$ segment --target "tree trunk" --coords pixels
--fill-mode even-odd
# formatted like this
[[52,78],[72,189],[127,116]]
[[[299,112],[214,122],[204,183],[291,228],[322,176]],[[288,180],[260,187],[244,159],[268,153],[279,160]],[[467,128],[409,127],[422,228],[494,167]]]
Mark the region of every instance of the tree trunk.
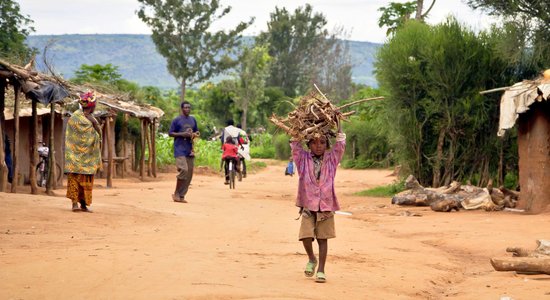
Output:
[[241,117],[241,128],[246,131],[247,127],[247,115],[248,107],[246,106],[242,108],[243,110]]
[[439,187],[440,185],[441,167],[443,156],[443,147],[445,135],[445,128],[441,128],[439,134],[437,146],[436,160],[434,164],[433,171],[433,175],[432,186],[435,187]]
[[422,18],[423,0],[417,0],[417,4],[416,11],[415,19],[421,21],[422,19]]
[[31,189],[31,194],[38,194],[38,187],[36,177],[36,166],[38,161],[37,142],[38,144],[37,137],[38,118],[37,113],[37,102],[32,100],[32,114],[31,123],[30,142],[31,145],[30,150],[30,156],[29,177]]
[[499,186],[504,184],[504,175],[503,169],[504,161],[503,163],[504,157],[504,152],[503,147],[504,149],[503,139],[499,139],[499,158],[497,174],[497,180],[496,185]]
[[15,80],[14,85],[14,91],[15,95],[14,102],[14,140],[12,150],[13,165],[12,169],[13,169],[12,173],[13,175],[11,187],[11,192],[16,194],[19,176],[18,160],[19,156],[19,109],[20,111],[19,104],[19,99],[21,87]]
[[5,149],[4,145],[5,131],[4,117],[5,99],[6,79],[0,77],[0,192],[7,192],[7,174],[8,176],[7,166],[5,162]]
[[181,82],[181,97],[180,95],[181,102],[185,101],[186,84],[186,80],[184,79],[182,79]]

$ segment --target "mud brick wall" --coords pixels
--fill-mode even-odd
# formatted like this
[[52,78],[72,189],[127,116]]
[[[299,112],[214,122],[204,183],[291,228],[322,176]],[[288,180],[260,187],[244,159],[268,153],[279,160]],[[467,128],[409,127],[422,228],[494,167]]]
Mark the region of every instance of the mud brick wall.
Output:
[[520,196],[518,206],[532,213],[539,213],[550,208],[550,101],[535,102],[530,106],[528,111],[519,115],[518,139]]

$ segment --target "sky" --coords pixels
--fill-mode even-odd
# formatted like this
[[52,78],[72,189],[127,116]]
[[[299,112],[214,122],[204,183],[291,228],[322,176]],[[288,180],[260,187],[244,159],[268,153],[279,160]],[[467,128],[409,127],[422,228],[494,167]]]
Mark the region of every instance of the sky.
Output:
[[[149,28],[139,19],[135,13],[140,4],[135,0],[15,0],[19,3],[22,14],[27,15],[34,21],[35,35],[82,34],[151,34]],[[308,1],[294,0],[221,0],[222,6],[232,6],[231,12],[223,18],[212,25],[212,30],[221,30],[234,27],[240,22],[255,17],[254,24],[245,31],[243,35],[255,35],[267,29],[267,23],[276,6],[280,8],[285,7],[291,11],[308,3],[312,5],[314,12],[321,12],[328,21],[327,27],[330,31],[337,26],[345,28],[349,40],[384,43],[386,28],[379,28],[377,23],[380,16],[379,8],[387,5],[391,2],[407,2],[400,0],[312,0]],[[450,15],[454,16],[461,22],[477,31],[486,28],[495,20],[478,11],[474,11],[460,0],[437,0],[426,22],[434,24],[441,22]],[[431,0],[425,0],[425,6],[431,5]]]

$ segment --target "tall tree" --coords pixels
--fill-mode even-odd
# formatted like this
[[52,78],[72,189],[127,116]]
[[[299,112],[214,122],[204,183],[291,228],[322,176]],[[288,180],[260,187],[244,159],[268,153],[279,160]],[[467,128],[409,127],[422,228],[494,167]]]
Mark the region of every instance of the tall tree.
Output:
[[265,98],[264,91],[266,79],[268,75],[271,58],[268,53],[266,46],[259,45],[252,47],[244,47],[242,53],[240,60],[240,64],[238,68],[239,82],[240,83],[238,95],[236,103],[242,112],[241,117],[241,124],[243,129],[247,130],[247,122],[249,113],[249,109],[254,108],[256,103],[264,98]]
[[167,60],[168,71],[181,83],[181,101],[185,99],[186,86],[203,81],[223,71],[236,65],[236,61],[231,59],[230,55],[240,43],[241,34],[253,21],[239,23],[235,28],[227,31],[212,32],[208,31],[212,23],[226,15],[231,11],[231,7],[220,7],[220,0],[138,0],[141,4],[140,8],[137,13],[140,19],[152,29],[152,38],[160,54],[164,56]]
[[514,66],[514,74],[516,80],[521,80],[539,75],[541,70],[548,68],[550,64],[550,2],[541,0],[466,0],[467,4],[475,9],[481,9],[494,16],[498,16],[504,18],[504,24],[501,29],[502,31],[502,40],[499,49]]
[[92,65],[82,64],[79,69],[75,70],[75,76],[73,80],[78,83],[82,83],[86,82],[95,81],[104,82],[112,84],[116,84],[122,77],[122,76],[118,70],[118,66],[115,66],[111,64],[102,65],[98,64]]
[[0,56],[12,58],[19,63],[27,62],[34,50],[28,47],[25,43],[26,37],[36,30],[31,26],[33,22],[29,17],[21,14],[19,4],[12,0],[2,0],[0,3]]
[[268,85],[280,87],[284,90],[286,95],[293,97],[302,92],[299,88],[300,83],[299,81],[307,71],[308,58],[312,57],[317,47],[323,44],[329,32],[324,28],[327,22],[324,16],[320,13],[314,13],[311,5],[307,4],[303,7],[298,7],[291,15],[286,8],[275,8],[275,12],[271,13],[271,18],[268,24],[268,30],[259,35],[257,41],[260,43],[265,43],[269,44],[269,53],[274,59],[268,80]]
[[282,88],[287,96],[292,97],[305,93],[313,87],[313,83],[322,86],[324,91],[332,96],[341,97],[348,97],[351,80],[351,58],[347,42],[341,39],[344,34],[343,28],[336,28],[331,34],[325,27],[327,23],[325,16],[320,13],[315,13],[310,5],[306,3],[305,7],[298,7],[292,15],[284,8],[280,9],[276,7],[275,12],[271,14],[271,19],[268,23],[268,31],[263,33],[257,38],[257,43],[269,43],[269,53],[274,59],[268,80],[266,85]]
[[385,26],[388,27],[386,34],[388,36],[394,33],[398,29],[402,27],[411,17],[412,14],[415,13],[415,19],[419,21],[423,21],[435,4],[436,0],[432,0],[430,7],[423,13],[424,0],[416,0],[402,3],[396,2],[390,2],[388,6],[379,8],[378,11],[382,12],[381,16],[380,16],[378,25],[381,27]]
[[323,92],[335,103],[349,98],[351,94],[352,84],[352,69],[351,56],[348,42],[339,37],[345,35],[343,28],[338,28],[320,44],[316,47],[314,52],[308,59],[306,71],[303,75],[303,80],[299,80],[301,84],[306,84],[306,86],[301,86],[302,91],[307,90],[312,87],[312,83],[316,83]]

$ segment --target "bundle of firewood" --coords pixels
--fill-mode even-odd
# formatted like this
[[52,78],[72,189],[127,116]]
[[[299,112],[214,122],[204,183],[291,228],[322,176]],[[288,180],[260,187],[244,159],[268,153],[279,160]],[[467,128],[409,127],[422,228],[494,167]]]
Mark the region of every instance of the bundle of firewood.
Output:
[[308,140],[321,137],[321,136],[334,137],[339,123],[355,112],[353,111],[342,113],[341,111],[343,108],[369,100],[384,99],[380,97],[359,100],[339,107],[334,106],[320,91],[314,92],[301,98],[299,105],[293,111],[288,114],[287,118],[282,119],[274,115],[269,120],[283,130],[293,138],[297,140]]

